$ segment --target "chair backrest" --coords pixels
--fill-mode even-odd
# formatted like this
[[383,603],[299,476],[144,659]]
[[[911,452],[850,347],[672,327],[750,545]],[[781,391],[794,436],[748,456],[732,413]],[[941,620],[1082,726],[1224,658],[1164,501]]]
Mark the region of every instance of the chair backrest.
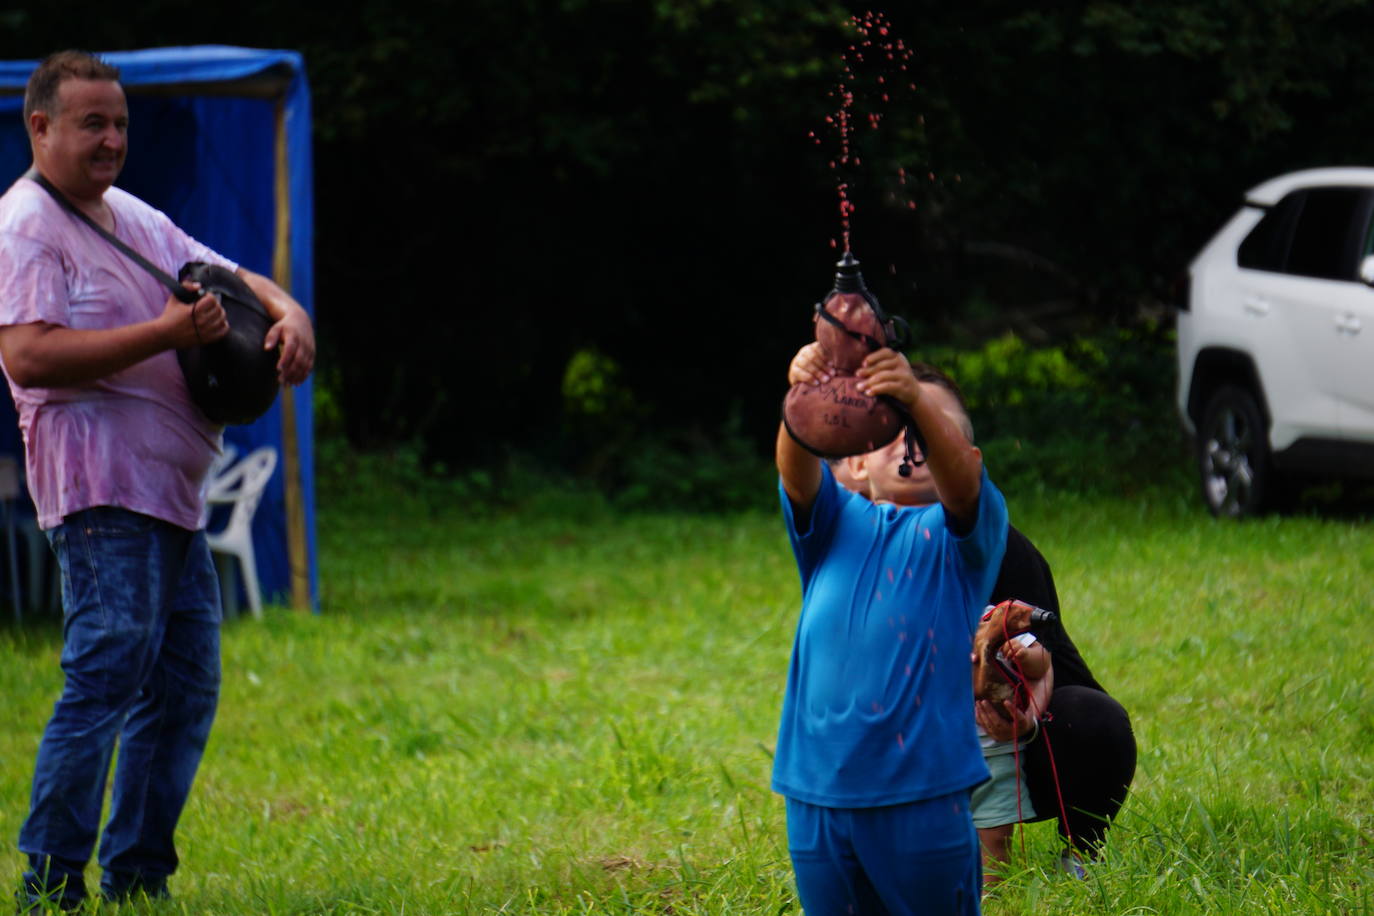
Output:
[[22,491],[19,460],[11,455],[0,455],[0,500],[9,500],[17,498]]
[[210,481],[207,493],[207,502],[214,504],[227,504],[233,507],[224,531],[248,528],[266,485],[273,473],[278,461],[278,451],[272,446],[262,446],[249,454]]
[[232,443],[224,442],[219,452],[212,461],[207,474],[207,487],[213,480],[221,475],[234,461],[239,451]]

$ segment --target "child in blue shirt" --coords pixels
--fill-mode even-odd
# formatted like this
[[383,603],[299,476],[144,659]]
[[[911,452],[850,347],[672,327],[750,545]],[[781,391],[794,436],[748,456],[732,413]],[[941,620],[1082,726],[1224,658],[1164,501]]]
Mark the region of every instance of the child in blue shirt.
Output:
[[[779,428],[776,449],[783,512],[801,577],[803,599],[785,695],[773,773],[773,788],[786,797],[789,847],[802,904],[808,913],[978,914],[981,889],[980,850],[970,814],[969,791],[988,777],[970,711],[973,701],[968,665],[972,637],[1000,567],[1008,524],[1005,500],[989,479],[960,419],[937,396],[925,396],[905,357],[888,348],[871,353],[856,374],[863,394],[892,397],[911,415],[926,440],[924,463],[901,473],[906,451],[901,437],[874,452],[846,459],[848,472],[865,484],[872,501],[839,486],[829,468]],[[824,384],[832,375],[817,344],[800,349],[789,368],[789,384]],[[923,506],[933,486],[940,501]]]

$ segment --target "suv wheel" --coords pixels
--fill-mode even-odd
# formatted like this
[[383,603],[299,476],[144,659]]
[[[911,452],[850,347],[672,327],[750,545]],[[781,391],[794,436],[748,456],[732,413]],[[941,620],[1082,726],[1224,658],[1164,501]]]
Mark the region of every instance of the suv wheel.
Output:
[[1259,407],[1253,395],[1246,389],[1234,386],[1224,386],[1216,391],[1207,402],[1198,436],[1198,459],[1203,496],[1213,516],[1238,518],[1258,513],[1268,505],[1274,484],[1267,434]]

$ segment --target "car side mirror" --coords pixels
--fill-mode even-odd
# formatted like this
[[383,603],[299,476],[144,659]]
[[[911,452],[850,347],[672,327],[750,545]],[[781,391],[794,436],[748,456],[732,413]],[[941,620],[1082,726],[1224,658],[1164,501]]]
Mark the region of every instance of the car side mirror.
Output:
[[1359,279],[1366,285],[1374,287],[1374,254],[1364,256],[1360,264],[1359,271]]

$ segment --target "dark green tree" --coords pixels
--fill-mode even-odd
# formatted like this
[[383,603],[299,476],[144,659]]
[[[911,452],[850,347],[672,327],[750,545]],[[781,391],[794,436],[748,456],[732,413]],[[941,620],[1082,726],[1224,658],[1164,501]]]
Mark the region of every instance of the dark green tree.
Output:
[[[69,45],[104,50],[204,42],[294,48],[304,52],[314,96],[319,320],[325,383],[346,436],[358,446],[418,440],[434,458],[487,462],[511,445],[571,465],[610,429],[688,431],[700,442],[728,421],[766,441],[776,416],[786,357],[809,336],[809,306],[828,289],[838,226],[833,138],[823,133],[852,33],[845,22],[867,6],[787,0],[419,0],[402,6],[370,0],[350,5],[209,2],[190,7],[154,0],[96,19],[87,5],[58,0],[0,12],[0,54],[27,59]],[[1297,167],[1374,161],[1369,134],[1371,60],[1360,45],[1374,18],[1361,0],[1166,0],[1154,4],[1078,1],[1031,10],[983,0],[954,4],[917,0],[888,11],[894,31],[913,51],[913,90],[889,98],[881,128],[860,137],[863,164],[853,172],[855,249],[884,304],[912,319],[923,341],[976,340],[1010,326],[1049,339],[1063,327],[1132,320],[1142,305],[1166,300],[1189,258],[1255,182]],[[575,368],[581,399],[564,397],[569,367]],[[603,401],[585,397],[603,381],[616,387]],[[855,104],[877,107],[867,82]],[[569,416],[596,403],[596,422]]]

